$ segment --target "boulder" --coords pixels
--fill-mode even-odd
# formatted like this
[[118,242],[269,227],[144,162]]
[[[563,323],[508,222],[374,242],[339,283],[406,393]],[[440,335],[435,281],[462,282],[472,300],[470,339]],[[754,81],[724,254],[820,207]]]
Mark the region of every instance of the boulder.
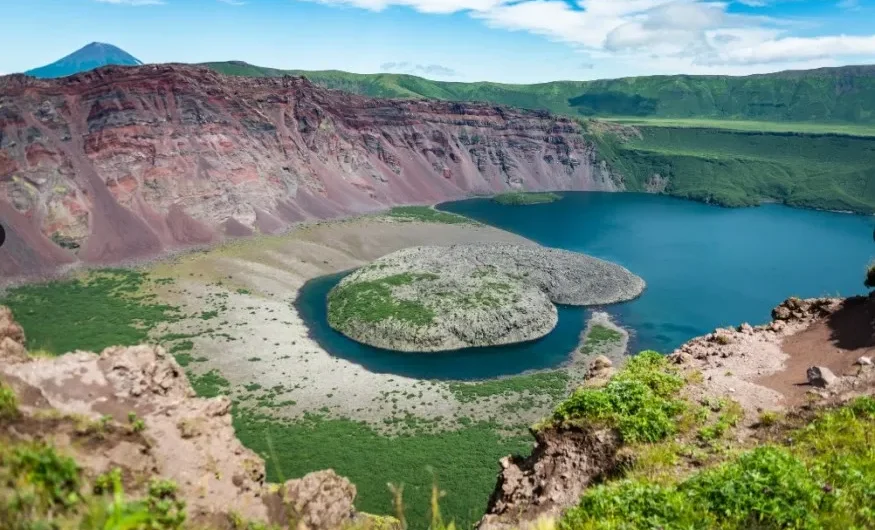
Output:
[[13,364],[27,362],[29,359],[26,349],[20,343],[15,341],[9,337],[3,337],[0,341],[0,363]]
[[861,366],[872,366],[873,364],[873,359],[870,357],[866,356],[862,356],[857,359],[856,364],[860,365]]
[[23,346],[26,344],[26,340],[23,328],[14,320],[11,310],[5,306],[0,306],[0,340],[7,337]]
[[807,371],[807,377],[809,385],[821,388],[826,388],[833,385],[839,378],[828,368],[820,366],[809,367]]
[[608,379],[614,374],[613,363],[607,356],[599,355],[591,362],[587,374],[587,379],[591,380],[596,379]]
[[357,516],[353,504],[357,493],[354,485],[347,479],[336,474],[332,469],[307,474],[302,478],[287,481],[283,487],[283,501],[286,511],[286,515],[293,524],[289,527],[297,530],[337,530],[349,526]]

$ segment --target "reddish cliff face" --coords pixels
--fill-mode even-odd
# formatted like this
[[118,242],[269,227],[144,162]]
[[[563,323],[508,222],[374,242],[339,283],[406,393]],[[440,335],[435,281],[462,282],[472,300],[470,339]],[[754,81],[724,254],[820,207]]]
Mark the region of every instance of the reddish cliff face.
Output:
[[478,104],[427,101],[370,99],[316,87],[302,78],[255,79],[223,76],[205,69],[179,65],[155,65],[130,68],[110,67],[58,80],[38,80],[19,75],[0,77],[0,223],[7,227],[9,241],[0,251],[0,274],[5,276],[40,272],[70,261],[105,262],[157,254],[169,248],[258,232],[278,233],[297,221],[361,213],[399,204],[435,202],[516,188],[531,190],[613,190],[622,185],[596,163],[593,149],[574,122],[542,113]]

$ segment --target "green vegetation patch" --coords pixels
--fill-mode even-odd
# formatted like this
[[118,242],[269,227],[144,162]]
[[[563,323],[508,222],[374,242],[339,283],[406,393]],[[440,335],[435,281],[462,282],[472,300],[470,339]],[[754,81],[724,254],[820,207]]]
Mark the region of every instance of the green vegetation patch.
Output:
[[214,369],[206,373],[200,375],[194,374],[189,374],[189,380],[197,395],[201,397],[210,398],[227,394],[231,384],[228,380],[221,375],[217,370]]
[[786,437],[789,445],[785,447],[767,444],[731,457],[721,464],[698,472],[682,480],[659,484],[640,479],[616,481],[587,490],[577,507],[566,512],[559,525],[562,530],[614,530],[638,528],[714,529],[739,530],[754,528],[765,529],[816,529],[837,530],[875,528],[875,448],[872,443],[872,433],[875,428],[875,398],[859,398],[849,406],[822,413],[816,420]]
[[577,390],[555,410],[553,419],[561,422],[601,424],[617,429],[626,443],[655,442],[662,440],[677,431],[676,419],[686,407],[686,403],[676,397],[685,383],[670,365],[664,356],[654,351],[644,351],[629,360],[623,369],[619,372],[602,388],[582,388]]
[[472,383],[459,382],[449,383],[449,388],[454,397],[459,401],[465,403],[488,397],[521,393],[526,392],[535,395],[546,395],[555,399],[561,399],[567,395],[567,388],[570,378],[566,371],[557,370],[553,371],[503,378],[494,380]]
[[799,133],[819,135],[838,135],[870,137],[875,135],[875,125],[865,125],[832,123],[769,121],[695,118],[682,119],[660,118],[598,118],[602,121],[614,122],[632,126],[704,129],[716,129],[764,133]]
[[77,463],[73,459],[58,453],[51,445],[18,443],[4,444],[0,449],[0,527],[12,529],[32,529],[79,528],[85,530],[115,530],[126,529],[181,530],[186,522],[185,503],[178,498],[176,485],[171,481],[153,479],[149,482],[147,495],[141,499],[126,499],[122,486],[121,473],[118,469],[96,478],[89,488]]
[[483,422],[472,422],[465,428],[432,434],[403,435],[391,437],[381,435],[363,423],[345,419],[329,419],[311,415],[299,421],[285,422],[237,408],[234,413],[234,425],[237,435],[245,445],[266,458],[269,481],[281,481],[321,469],[332,468],[339,474],[347,477],[356,485],[358,492],[356,504],[359,510],[380,515],[394,515],[396,511],[387,483],[402,486],[408,528],[429,528],[429,501],[434,481],[446,494],[441,500],[441,511],[450,519],[454,519],[459,528],[468,528],[481,517],[494,486],[500,458],[510,453],[524,453],[530,450],[531,438],[526,435],[506,438],[498,434],[496,425]]
[[107,347],[117,345],[134,345],[147,342],[150,329],[163,322],[170,322],[181,318],[176,307],[154,303],[154,295],[142,293],[149,281],[146,274],[133,270],[107,269],[93,272],[80,279],[25,285],[9,289],[0,304],[10,307],[16,319],[23,327],[27,336],[29,349],[57,355],[76,350],[99,352]]
[[0,420],[14,418],[18,413],[18,401],[15,392],[0,381]]
[[875,138],[789,133],[770,133],[726,130],[660,127],[640,127],[641,137],[621,138],[614,132],[591,129],[590,139],[596,142],[599,154],[623,179],[630,191],[658,190],[676,196],[730,207],[751,206],[770,201],[796,206],[867,213],[875,212]]
[[[234,62],[213,62],[204,65],[226,74],[248,76],[304,75],[317,85],[374,97],[407,98],[429,98],[460,101],[479,101],[571,115],[628,117],[637,120],[658,118],[791,123],[796,122],[806,126],[816,123],[839,130],[851,124],[863,126],[875,124],[875,82],[871,66],[852,66],[840,68],[776,73],[752,77],[714,76],[654,76],[586,81],[558,81],[535,84],[514,84],[483,82],[464,83],[437,81],[404,74],[357,74],[333,70],[327,71],[282,70]],[[463,112],[465,103],[459,103],[458,110]]]
[[473,221],[465,217],[455,214],[440,211],[428,206],[404,206],[392,208],[385,215],[391,218],[404,221],[416,221],[433,223],[460,224],[473,223]]
[[580,352],[588,355],[602,351],[606,346],[620,342],[623,337],[622,333],[616,330],[600,324],[596,324],[591,326],[585,338],[584,344],[580,348]]
[[550,203],[560,200],[564,197],[558,193],[546,192],[507,192],[495,196],[493,199],[497,203],[505,205],[528,205]]
[[332,289],[328,297],[328,320],[330,325],[338,329],[344,329],[351,320],[366,322],[376,322],[392,318],[417,326],[427,325],[433,321],[435,315],[433,311],[419,302],[398,299],[393,296],[392,288],[420,281],[436,280],[437,275],[425,273],[400,273],[375,280],[353,282],[339,285]]

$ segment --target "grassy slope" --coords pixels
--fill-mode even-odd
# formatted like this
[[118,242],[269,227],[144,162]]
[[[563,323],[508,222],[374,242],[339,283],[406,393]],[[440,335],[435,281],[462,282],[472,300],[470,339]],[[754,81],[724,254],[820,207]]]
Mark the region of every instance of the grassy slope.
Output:
[[669,177],[667,192],[673,195],[731,206],[753,205],[765,201],[776,201],[798,206],[872,213],[875,209],[875,139],[837,135],[811,135],[792,133],[766,133],[712,129],[656,127],[641,127],[642,138],[623,143],[610,133],[594,132],[592,136],[599,144],[601,155],[626,178],[627,187],[631,190],[643,190],[646,180],[655,173]]
[[560,81],[527,85],[518,85],[483,82],[465,83],[434,81],[404,74],[356,74],[338,71],[278,70],[234,62],[205,63],[219,72],[234,75],[259,76],[303,75],[319,85],[375,97],[420,97],[467,101],[484,101],[526,108],[546,109],[558,113],[574,115],[727,120],[862,124],[875,125],[875,66],[856,66],[740,77],[720,76],[654,76],[591,81]]

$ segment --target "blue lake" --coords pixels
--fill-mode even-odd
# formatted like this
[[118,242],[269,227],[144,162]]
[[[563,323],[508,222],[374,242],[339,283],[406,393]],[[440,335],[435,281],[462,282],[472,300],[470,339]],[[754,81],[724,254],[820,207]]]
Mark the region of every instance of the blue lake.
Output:
[[[565,193],[562,200],[547,204],[505,207],[489,199],[474,199],[439,205],[442,210],[457,213],[521,235],[547,246],[582,252],[623,265],[646,280],[647,290],[636,300],[603,308],[632,333],[632,350],[652,349],[668,352],[693,337],[712,331],[715,327],[768,321],[771,309],[789,296],[809,297],[831,295],[846,296],[866,292],[862,284],[865,268],[875,252],[872,236],[875,218],[795,209],[774,205],[740,209],[728,209],[657,195],[602,193]],[[557,366],[565,362],[577,343],[589,312],[585,308],[561,307],[558,328],[542,339],[524,344],[433,354],[406,354],[377,349],[354,342],[327,326],[325,296],[343,275],[335,275],[310,281],[301,291],[296,304],[315,338],[326,350],[339,357],[361,364],[368,370],[431,379],[480,379]]]

